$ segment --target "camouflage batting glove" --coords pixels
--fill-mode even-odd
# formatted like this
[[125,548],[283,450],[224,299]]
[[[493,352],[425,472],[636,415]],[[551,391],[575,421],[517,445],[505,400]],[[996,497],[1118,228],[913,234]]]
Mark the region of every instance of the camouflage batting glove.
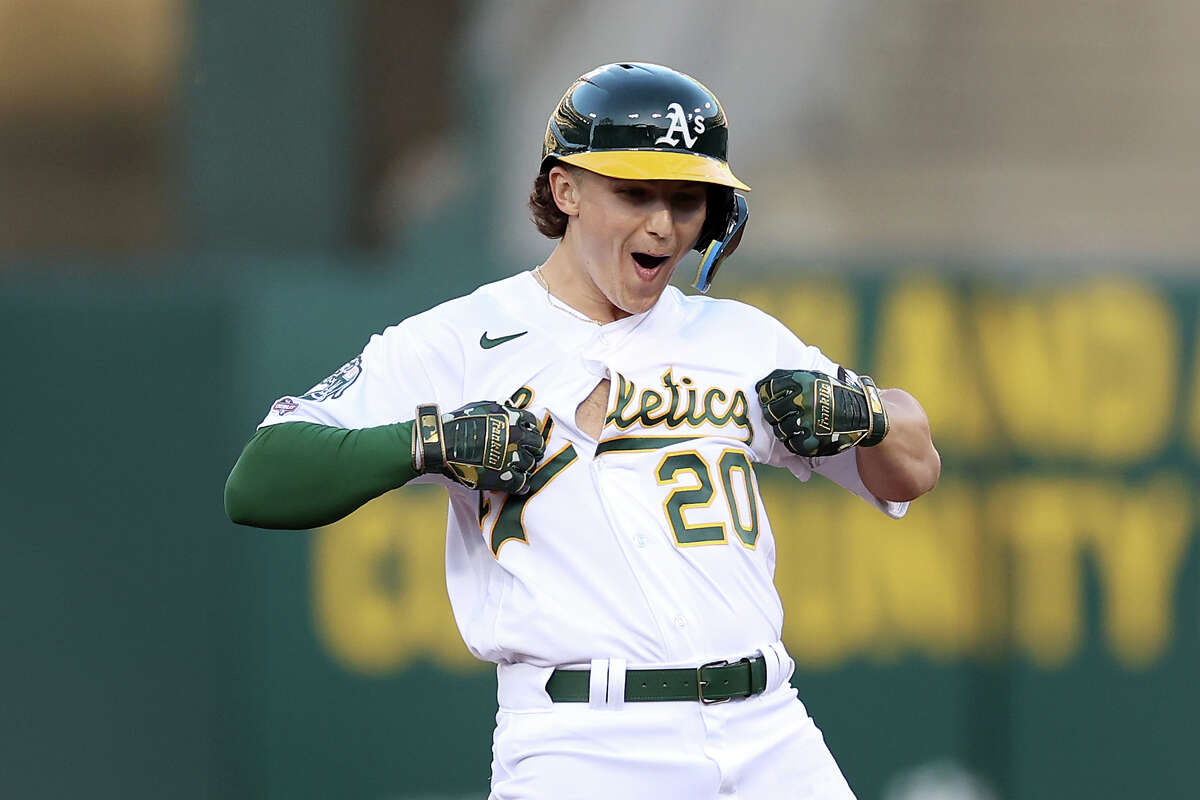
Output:
[[440,414],[437,404],[419,405],[413,431],[413,463],[419,473],[440,473],[471,489],[492,490],[521,494],[526,490],[530,475],[543,455],[545,444],[534,417],[530,412],[494,402],[478,402],[468,404],[450,413]]
[[818,371],[777,369],[758,382],[755,387],[762,410],[775,435],[794,454],[809,457],[834,455],[854,445],[870,447],[882,441],[888,430],[888,419],[877,388],[871,378],[862,375],[857,382],[842,368],[836,378]]

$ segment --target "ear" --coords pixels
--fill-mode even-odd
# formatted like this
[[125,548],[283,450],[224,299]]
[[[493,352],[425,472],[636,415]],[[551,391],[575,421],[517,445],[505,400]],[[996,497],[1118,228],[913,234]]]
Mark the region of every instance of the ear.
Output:
[[552,196],[559,210],[568,216],[575,216],[579,215],[580,197],[580,183],[583,176],[582,170],[572,169],[559,165],[551,168],[548,175],[549,183]]

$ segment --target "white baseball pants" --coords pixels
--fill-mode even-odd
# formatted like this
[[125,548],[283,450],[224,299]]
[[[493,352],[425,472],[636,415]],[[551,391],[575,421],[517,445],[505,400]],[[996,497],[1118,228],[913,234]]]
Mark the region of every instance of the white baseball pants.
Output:
[[[763,648],[768,658],[768,688],[760,695],[714,705],[691,702],[623,702],[602,679],[610,664],[605,660],[594,661],[591,703],[551,703],[543,688],[552,670],[520,664],[499,667],[499,710],[493,744],[491,800],[726,800],[854,800],[853,794],[811,718],[789,683],[792,662],[781,649],[774,654]],[[623,688],[623,666],[614,659],[612,670]]]

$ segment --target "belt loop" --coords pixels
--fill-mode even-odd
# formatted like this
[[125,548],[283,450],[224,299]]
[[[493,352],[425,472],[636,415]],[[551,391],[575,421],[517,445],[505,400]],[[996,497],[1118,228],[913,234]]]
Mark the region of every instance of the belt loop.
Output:
[[589,680],[589,708],[605,708],[608,700],[608,685],[609,659],[593,659],[591,662]]
[[624,704],[627,664],[626,659],[610,659],[608,663],[607,696],[607,704],[609,708],[620,709]]
[[767,692],[776,690],[788,683],[794,671],[795,665],[782,642],[776,641],[761,650],[766,660],[767,672]]
[[770,692],[779,687],[779,675],[781,671],[781,667],[778,654],[774,649],[772,645],[767,645],[759,650],[763,657],[765,662],[766,672],[766,683],[765,692]]

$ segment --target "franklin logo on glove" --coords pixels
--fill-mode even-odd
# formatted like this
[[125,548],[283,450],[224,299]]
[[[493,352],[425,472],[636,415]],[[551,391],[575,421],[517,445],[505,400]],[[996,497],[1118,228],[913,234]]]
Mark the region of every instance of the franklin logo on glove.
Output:
[[829,381],[824,379],[818,379],[816,383],[817,409],[817,416],[815,428],[818,435],[833,435],[833,388]]
[[867,376],[861,376],[856,380],[841,369],[838,379],[815,370],[787,370],[777,369],[758,382],[755,387],[763,414],[777,438],[792,452],[798,455],[816,457],[834,455],[853,446],[871,447],[880,443],[888,433],[888,418],[874,382]]

